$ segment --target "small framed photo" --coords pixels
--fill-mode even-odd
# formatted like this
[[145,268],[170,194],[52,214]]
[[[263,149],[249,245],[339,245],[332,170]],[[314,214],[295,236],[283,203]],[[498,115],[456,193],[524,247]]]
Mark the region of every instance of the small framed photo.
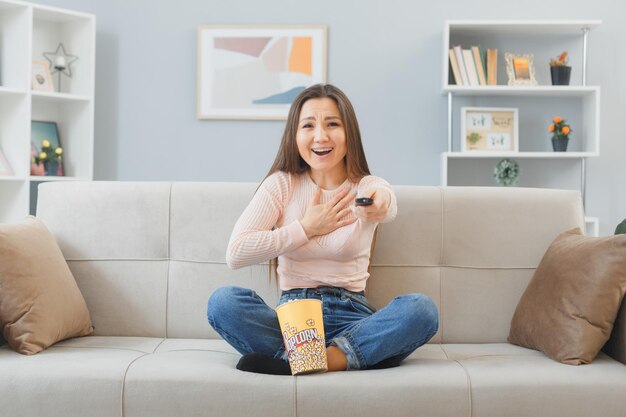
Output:
[[300,92],[306,88],[326,81],[327,43],[327,27],[322,25],[294,26],[225,26],[203,25],[197,29],[197,119],[245,119],[286,120],[291,103]]
[[518,108],[491,108],[463,107],[461,110],[461,152],[474,152],[478,151],[487,152],[517,152],[519,148],[518,131]]
[[508,85],[513,86],[536,86],[537,82],[535,77],[534,58],[534,54],[526,54],[520,55],[509,53],[505,53],[506,69],[508,77]]
[[0,149],[0,176],[11,176],[13,175],[13,171],[7,159],[2,151],[2,149]]
[[32,90],[38,91],[42,91],[53,92],[54,88],[51,76],[49,65],[47,61],[34,60],[32,63]]
[[[40,162],[37,164],[34,162],[42,150],[44,141],[48,140],[50,149],[54,150],[61,146],[58,130],[57,123],[52,121],[31,121],[31,175],[64,176],[64,170],[62,157],[58,162],[53,164]],[[55,169],[51,170],[52,166]]]

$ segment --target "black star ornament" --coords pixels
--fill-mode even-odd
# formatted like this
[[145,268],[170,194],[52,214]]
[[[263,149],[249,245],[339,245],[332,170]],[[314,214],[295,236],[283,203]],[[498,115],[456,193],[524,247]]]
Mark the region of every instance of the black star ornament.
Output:
[[50,68],[52,69],[51,74],[58,72],[62,73],[69,77],[72,77],[71,67],[70,65],[78,59],[78,57],[67,53],[63,44],[60,42],[55,52],[43,52],[44,57],[48,60],[50,64]]

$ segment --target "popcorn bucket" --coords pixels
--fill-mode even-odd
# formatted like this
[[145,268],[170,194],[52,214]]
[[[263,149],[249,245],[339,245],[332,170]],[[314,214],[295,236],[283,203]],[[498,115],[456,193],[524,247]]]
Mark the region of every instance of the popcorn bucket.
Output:
[[328,371],[322,311],[322,301],[315,299],[303,299],[301,300],[292,300],[277,307],[276,309],[285,346],[287,353],[292,375],[298,375]]

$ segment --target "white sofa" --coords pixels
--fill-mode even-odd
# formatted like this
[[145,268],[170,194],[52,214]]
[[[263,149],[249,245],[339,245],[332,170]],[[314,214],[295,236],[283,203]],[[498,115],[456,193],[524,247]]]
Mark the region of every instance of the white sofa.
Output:
[[267,264],[232,271],[225,265],[225,250],[234,223],[254,192],[257,184],[205,183],[56,182],[40,185],[37,214],[55,235],[88,305],[96,332],[91,336],[63,341],[34,356],[21,356],[3,345],[0,349],[0,416],[122,416],[126,417],[189,416],[463,416],[486,417],[518,416],[623,417],[626,413],[626,314],[623,305],[611,341],[603,351],[591,365],[574,366],[557,363],[539,352],[506,343],[512,314],[546,248],[559,232],[584,224],[581,200],[578,192],[515,188],[450,188],[395,186],[399,209],[396,221],[380,227],[367,294],[373,304],[380,307],[399,294],[419,291],[433,298],[440,311],[440,330],[430,343],[418,349],[399,368],[322,374],[297,377],[254,374],[235,370],[239,355],[211,329],[206,320],[206,303],[213,290],[227,284],[254,288],[271,306],[277,302],[278,289],[269,282]]

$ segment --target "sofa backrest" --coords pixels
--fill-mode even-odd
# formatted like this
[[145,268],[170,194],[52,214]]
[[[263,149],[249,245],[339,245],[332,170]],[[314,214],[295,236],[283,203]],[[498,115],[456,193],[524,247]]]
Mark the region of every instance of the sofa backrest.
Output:
[[[219,338],[206,321],[206,303],[211,293],[222,285],[238,285],[254,289],[273,307],[280,294],[275,284],[269,282],[268,265],[257,265],[233,271],[225,265],[225,251],[234,224],[255,191],[257,183],[55,182],[40,184],[37,215],[55,235],[88,305],[97,335],[141,336],[191,338]],[[517,188],[395,186],[399,207],[396,221],[380,225],[367,292],[371,303],[380,308],[397,295],[412,292],[424,293],[435,301],[440,310],[440,328],[432,343],[493,343],[506,341],[514,309],[544,252],[558,233],[576,227],[585,227],[580,193],[575,191]]]

